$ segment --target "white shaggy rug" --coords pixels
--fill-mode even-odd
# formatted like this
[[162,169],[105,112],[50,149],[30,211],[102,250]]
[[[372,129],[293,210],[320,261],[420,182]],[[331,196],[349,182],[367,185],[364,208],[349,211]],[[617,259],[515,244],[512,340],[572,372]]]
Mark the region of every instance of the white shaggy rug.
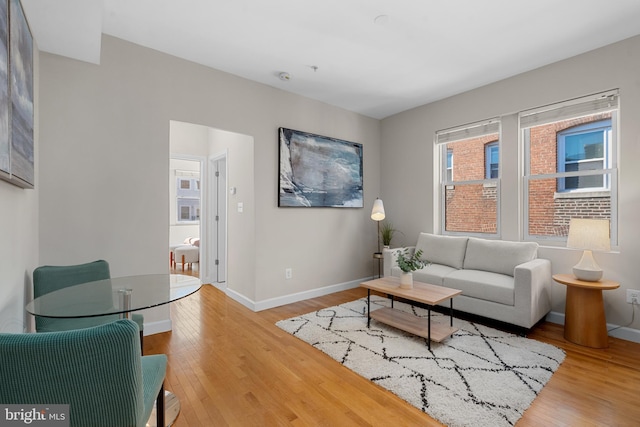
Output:
[[[454,326],[460,328],[455,334],[441,343],[433,343],[429,352],[425,340],[373,320],[367,329],[366,297],[358,300],[278,322],[277,326],[317,348],[355,372],[395,394],[448,426],[512,426],[517,422],[565,358],[564,352],[554,346],[455,318]],[[394,308],[426,317],[426,310],[396,301]],[[391,305],[389,299],[371,295],[371,310]],[[449,322],[449,317],[432,311],[432,322]]]

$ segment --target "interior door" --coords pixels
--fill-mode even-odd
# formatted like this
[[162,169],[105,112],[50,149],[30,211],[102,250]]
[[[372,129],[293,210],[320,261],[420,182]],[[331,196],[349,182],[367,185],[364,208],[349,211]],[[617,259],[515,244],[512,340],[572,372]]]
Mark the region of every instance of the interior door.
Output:
[[226,156],[212,158],[210,163],[212,172],[212,223],[211,231],[212,265],[212,278],[217,283],[226,283],[226,244],[227,238],[226,234],[227,226],[227,181]]

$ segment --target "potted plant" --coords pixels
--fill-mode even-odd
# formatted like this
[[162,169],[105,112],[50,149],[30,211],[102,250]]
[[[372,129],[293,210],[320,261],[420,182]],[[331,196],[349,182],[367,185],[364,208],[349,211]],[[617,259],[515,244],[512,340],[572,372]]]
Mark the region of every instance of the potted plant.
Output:
[[392,239],[395,234],[398,230],[394,228],[392,222],[384,221],[380,230],[380,235],[384,248],[389,248]]
[[413,287],[413,281],[412,272],[425,266],[429,263],[421,259],[421,256],[423,252],[421,249],[416,250],[413,254],[410,254],[408,248],[403,251],[399,251],[397,255],[397,263],[402,272],[400,278],[400,287],[402,288],[409,289]]

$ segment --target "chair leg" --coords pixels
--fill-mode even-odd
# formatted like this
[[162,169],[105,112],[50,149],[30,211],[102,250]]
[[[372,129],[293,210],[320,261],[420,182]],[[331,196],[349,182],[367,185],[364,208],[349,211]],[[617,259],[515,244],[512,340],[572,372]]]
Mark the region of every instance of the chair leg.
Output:
[[156,423],[157,427],[166,427],[165,420],[165,402],[164,381],[157,396],[156,403]]
[[141,329],[139,332],[140,339],[141,355],[145,354],[144,353],[143,340],[143,332]]
[[182,255],[182,271],[186,270],[185,269],[185,255]]

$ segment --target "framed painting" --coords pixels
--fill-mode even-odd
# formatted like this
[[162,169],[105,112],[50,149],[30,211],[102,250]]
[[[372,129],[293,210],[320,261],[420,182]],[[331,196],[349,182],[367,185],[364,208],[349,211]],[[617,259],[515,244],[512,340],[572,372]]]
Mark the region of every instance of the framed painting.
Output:
[[4,179],[10,179],[10,142],[9,119],[9,76],[8,72],[9,68],[9,15],[8,0],[0,0],[0,176]]
[[33,82],[33,38],[21,4],[19,0],[9,0],[9,39],[10,113],[10,167],[11,183],[26,188],[33,188],[34,182],[34,105]]
[[340,207],[363,208],[363,165],[362,144],[337,139],[285,128],[279,128],[279,190],[278,207]]

